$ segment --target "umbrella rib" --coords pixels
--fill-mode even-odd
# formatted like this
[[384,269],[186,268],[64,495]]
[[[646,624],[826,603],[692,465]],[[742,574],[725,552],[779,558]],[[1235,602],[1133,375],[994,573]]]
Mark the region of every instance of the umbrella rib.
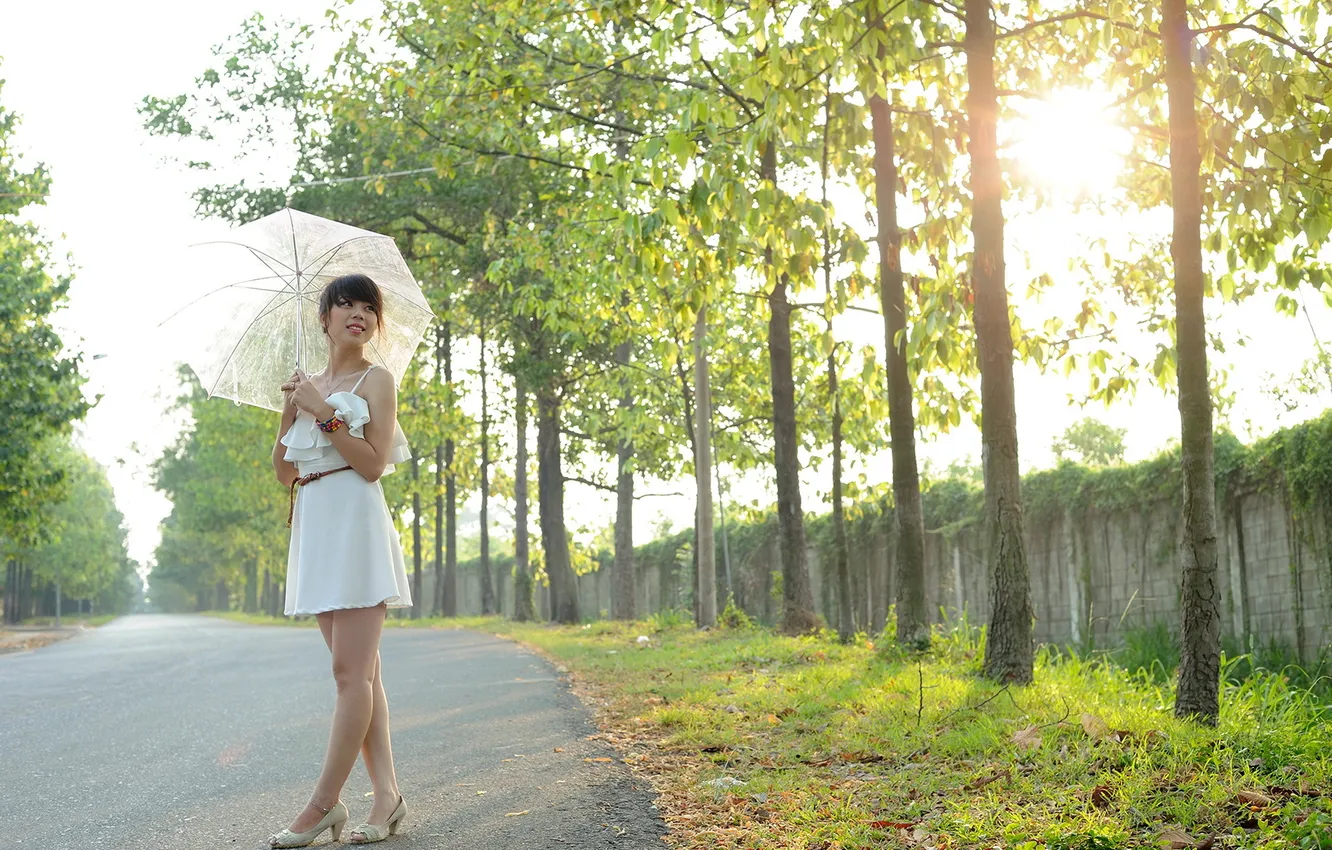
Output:
[[344,240],[329,248],[319,255],[310,259],[306,266],[310,266],[324,258],[328,254],[333,253],[339,250],[343,247],[353,242],[369,239],[386,239],[393,243],[396,251],[396,242],[390,237],[383,234],[369,233],[365,235],[352,237]]
[[345,242],[337,245],[322,254],[317,258],[310,261],[309,266],[313,266],[315,262],[323,261],[318,270],[309,276],[312,278],[321,276],[324,269],[335,259],[337,254],[346,243]]
[[[269,260],[286,268],[284,264],[274,258],[267,258],[267,255],[251,247],[249,249],[252,254],[276,276],[283,277],[280,272],[271,265]],[[288,280],[286,289],[295,289]],[[292,272],[299,278],[300,273],[298,269]]]
[[250,324],[251,326],[267,317],[277,310],[300,297],[296,294],[284,293],[280,293],[287,296],[279,303],[272,303],[272,301],[265,307],[261,313],[252,318]]
[[208,390],[209,398],[213,395],[225,372],[227,367],[231,362],[236,352],[245,338],[247,332],[259,319],[273,312],[269,308],[285,291],[277,293],[273,297],[247,325],[245,331],[241,333],[232,349],[223,361],[222,366],[217,377]]
[[232,240],[213,240],[200,243],[195,243],[195,247],[206,245],[222,244],[235,245],[245,248],[255,254],[260,255],[286,269],[293,275],[298,269],[288,267],[286,264],[276,258],[261,251],[245,243]]
[[254,278],[243,281],[225,284],[217,288],[204,293],[181,307],[165,319],[158,323],[158,328],[170,321],[185,310],[203,300],[224,290],[232,288],[242,288],[257,291],[280,293],[290,290],[289,286],[284,285],[282,289],[268,289],[246,286],[246,284],[273,279],[283,279],[281,275],[276,275]]

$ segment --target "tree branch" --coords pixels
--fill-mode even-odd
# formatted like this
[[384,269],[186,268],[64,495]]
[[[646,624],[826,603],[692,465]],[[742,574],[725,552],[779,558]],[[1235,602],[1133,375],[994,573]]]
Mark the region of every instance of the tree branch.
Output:
[[629,126],[584,115],[568,108],[562,107],[556,104],[538,100],[533,100],[534,105],[556,112],[564,114],[591,125],[620,131],[632,135],[641,137],[647,135],[644,131]]
[[941,0],[918,0],[918,2],[937,8],[942,11],[953,16],[959,20],[963,20],[965,17],[964,12]]
[[418,212],[412,212],[411,217],[422,225],[426,231],[464,247],[468,245],[468,239],[460,235],[444,229],[426,218]]
[[567,483],[578,483],[600,490],[608,492],[617,492],[617,488],[606,484],[576,476],[564,475],[562,480]]
[[[471,146],[442,136],[435,132],[418,119],[410,114],[404,114],[405,119],[439,144],[457,148],[482,156],[501,158],[512,158],[536,162],[577,172],[585,176],[590,176],[595,173],[591,168],[574,163],[566,162],[538,155],[515,151],[498,150]],[[660,191],[648,181],[637,178],[630,178],[630,182],[634,185],[679,196],[680,191],[672,187],[664,187]]]
[[680,492],[671,492],[669,493],[653,493],[635,494],[632,498],[636,501],[640,499],[663,497],[682,497],[688,495]]
[[1287,47],[1323,69],[1332,70],[1332,60],[1321,58],[1309,49],[1277,34],[1263,28],[1250,24],[1236,23],[1195,31],[1196,35],[1206,32],[1221,32],[1240,29],[1247,30]]
[[745,112],[750,118],[754,118],[756,113],[750,107],[762,108],[762,104],[750,98],[746,98],[733,90],[720,76],[715,70],[712,64],[704,57],[700,57],[700,60],[711,77],[721,88],[723,92],[734,100]]

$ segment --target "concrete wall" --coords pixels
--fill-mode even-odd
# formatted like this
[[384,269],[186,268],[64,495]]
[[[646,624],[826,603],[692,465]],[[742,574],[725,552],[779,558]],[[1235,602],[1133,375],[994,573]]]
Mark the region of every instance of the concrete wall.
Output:
[[[1177,630],[1180,519],[1178,506],[1168,503],[1144,504],[1139,510],[1062,516],[1050,521],[1028,521],[1027,545],[1038,642],[1105,648],[1121,642],[1124,631],[1162,623]],[[1325,517],[1294,513],[1286,503],[1280,487],[1236,497],[1218,516],[1218,579],[1224,636],[1285,644],[1307,661],[1332,642],[1332,543]],[[990,599],[981,527],[971,526],[949,534],[927,533],[927,595],[932,614],[954,621],[965,615],[976,626],[989,621]],[[850,542],[849,553],[857,626],[873,634],[882,629],[896,591],[891,531],[883,529]],[[779,618],[780,602],[772,598],[773,573],[781,568],[774,534],[747,553],[733,552],[732,586],[738,603],[754,617],[769,623]],[[690,607],[692,578],[686,566],[639,568],[636,601],[640,617],[666,608]],[[578,577],[581,611],[586,619],[606,616],[610,608],[610,577],[601,571]],[[815,603],[829,622],[834,622],[836,581],[819,550],[810,549],[809,560]],[[480,574],[460,571],[460,598],[464,614],[480,613]],[[502,576],[504,614],[513,613],[512,579]],[[538,588],[538,610],[548,612],[548,590]],[[726,587],[720,556],[718,584],[724,598]],[[425,573],[426,599],[434,590],[429,572]]]

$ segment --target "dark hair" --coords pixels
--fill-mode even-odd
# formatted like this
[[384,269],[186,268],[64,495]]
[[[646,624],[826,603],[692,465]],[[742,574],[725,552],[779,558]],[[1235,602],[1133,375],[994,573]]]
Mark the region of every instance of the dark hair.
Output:
[[319,302],[319,314],[321,321],[326,319],[334,305],[341,299],[364,302],[373,306],[377,317],[377,326],[381,326],[384,318],[382,293],[377,284],[368,275],[353,273],[340,276],[331,281],[322,291]]

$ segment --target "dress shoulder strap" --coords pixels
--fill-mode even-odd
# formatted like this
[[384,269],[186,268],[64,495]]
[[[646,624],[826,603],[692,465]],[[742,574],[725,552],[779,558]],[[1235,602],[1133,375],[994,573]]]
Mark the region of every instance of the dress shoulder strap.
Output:
[[376,368],[376,364],[372,364],[362,375],[351,389],[350,392],[354,393],[359,387],[369,373]]

